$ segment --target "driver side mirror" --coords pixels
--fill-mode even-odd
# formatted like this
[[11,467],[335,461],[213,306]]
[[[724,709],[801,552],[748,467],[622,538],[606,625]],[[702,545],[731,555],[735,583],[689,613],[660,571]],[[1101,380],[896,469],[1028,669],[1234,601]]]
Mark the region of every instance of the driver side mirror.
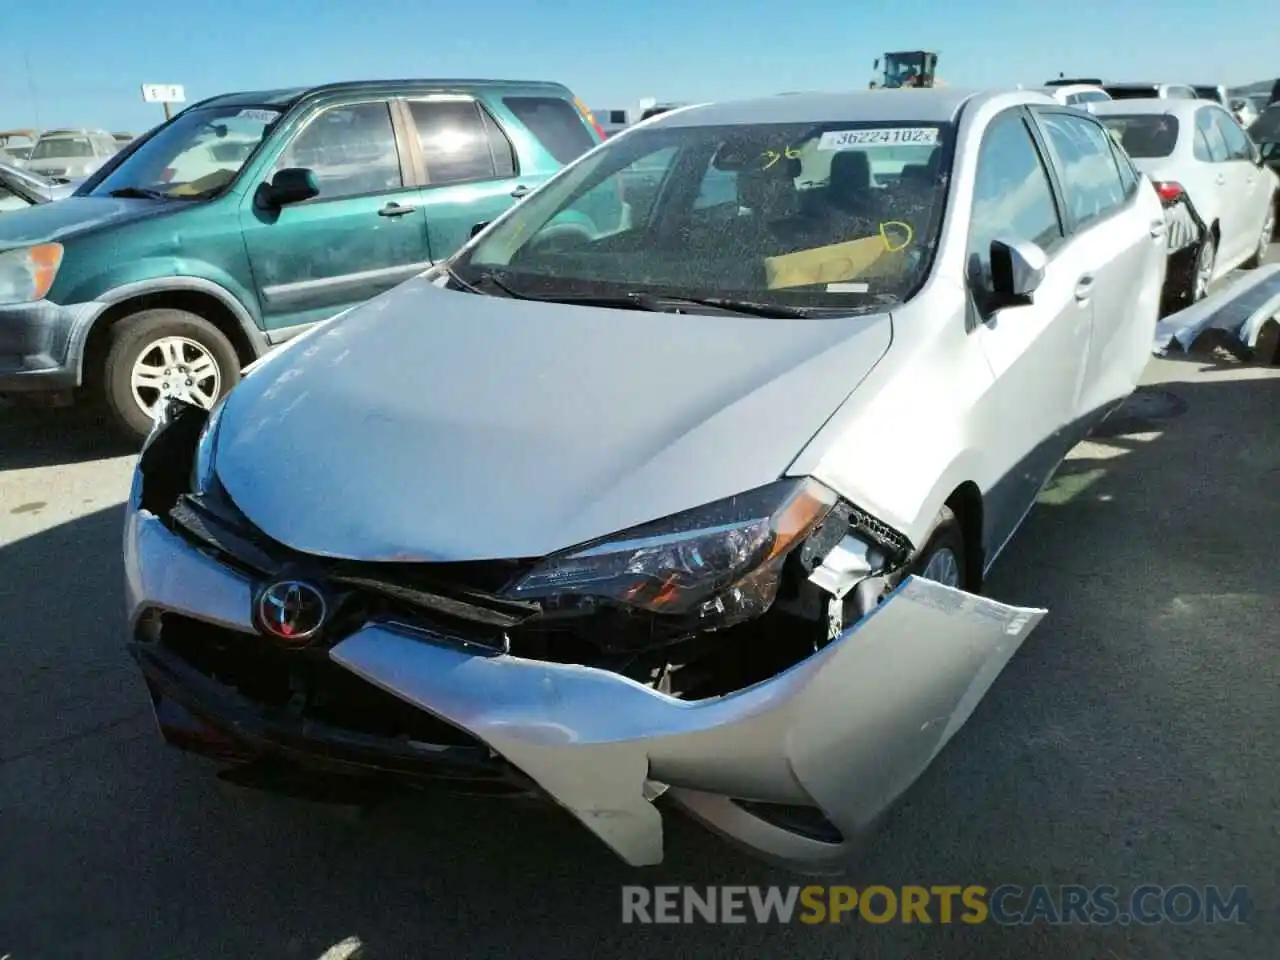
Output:
[[269,183],[262,185],[259,190],[259,199],[266,206],[276,208],[309,200],[320,195],[320,187],[317,176],[312,170],[305,168],[287,168],[278,171]]
[[1047,255],[1039,246],[1029,241],[1019,241],[996,239],[991,242],[990,249],[992,308],[997,309],[1005,307],[1031,304],[1036,291],[1044,281],[1047,264]]

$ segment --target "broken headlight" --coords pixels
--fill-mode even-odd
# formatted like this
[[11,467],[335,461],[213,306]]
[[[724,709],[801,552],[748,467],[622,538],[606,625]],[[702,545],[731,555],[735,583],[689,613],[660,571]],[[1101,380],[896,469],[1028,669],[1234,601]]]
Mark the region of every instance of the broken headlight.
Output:
[[574,598],[607,600],[659,614],[689,616],[719,627],[756,616],[767,610],[777,593],[783,563],[788,553],[824,519],[837,501],[835,493],[813,479],[788,479],[629,530],[549,557],[507,590],[512,597],[553,601]]
[[215,479],[215,451],[219,427],[228,394],[224,394],[211,409],[199,435],[193,460],[190,482],[191,492],[199,494],[207,492]]

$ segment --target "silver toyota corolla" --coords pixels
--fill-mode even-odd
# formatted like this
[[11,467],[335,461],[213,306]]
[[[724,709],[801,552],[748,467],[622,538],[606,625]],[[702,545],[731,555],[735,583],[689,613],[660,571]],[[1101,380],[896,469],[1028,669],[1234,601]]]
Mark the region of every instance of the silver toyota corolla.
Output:
[[1035,93],[915,90],[793,96],[677,109],[628,129],[578,160],[428,273],[306,333],[258,363],[213,412],[173,403],[147,442],[130,493],[125,534],[130,640],[167,740],[251,771],[284,766],[346,784],[358,776],[543,797],[558,803],[631,865],[663,859],[662,809],[679,808],[765,857],[808,871],[833,869],[957,731],[1044,612],[979,597],[985,575],[1070,447],[1132,391],[1151,351],[1165,264],[1161,200],[1094,118]]

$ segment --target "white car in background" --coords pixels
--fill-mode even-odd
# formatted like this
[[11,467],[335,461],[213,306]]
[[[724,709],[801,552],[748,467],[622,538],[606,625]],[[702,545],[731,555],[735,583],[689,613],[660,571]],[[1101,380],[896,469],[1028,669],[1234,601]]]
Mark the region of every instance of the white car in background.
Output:
[[74,180],[86,178],[95,172],[121,149],[108,131],[78,128],[51,130],[42,133],[26,163],[27,169],[46,177]]
[[[1165,204],[1169,228],[1171,261],[1165,291],[1174,300],[1191,303],[1204,297],[1211,283],[1239,266],[1250,268],[1260,265],[1270,244],[1275,220],[1275,199],[1280,180],[1265,164],[1257,146],[1223,106],[1206,100],[1151,99],[1091,104],[1088,109],[1101,120],[1143,173],[1151,179]],[[1177,261],[1177,256],[1194,248],[1195,254],[1189,265]]]
[[1076,106],[1093,102],[1105,102],[1113,99],[1100,85],[1082,84],[1054,85],[1042,87],[1041,91],[1052,97],[1060,104],[1071,106]]

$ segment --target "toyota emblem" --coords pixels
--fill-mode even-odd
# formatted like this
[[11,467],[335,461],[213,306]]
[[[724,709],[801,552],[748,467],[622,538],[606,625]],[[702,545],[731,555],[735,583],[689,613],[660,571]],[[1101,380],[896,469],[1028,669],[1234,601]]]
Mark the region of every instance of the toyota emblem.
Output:
[[314,586],[303,581],[287,580],[271,584],[260,593],[257,603],[257,617],[260,627],[268,634],[279,639],[293,643],[307,640],[316,635],[325,623],[328,611],[324,595]]

